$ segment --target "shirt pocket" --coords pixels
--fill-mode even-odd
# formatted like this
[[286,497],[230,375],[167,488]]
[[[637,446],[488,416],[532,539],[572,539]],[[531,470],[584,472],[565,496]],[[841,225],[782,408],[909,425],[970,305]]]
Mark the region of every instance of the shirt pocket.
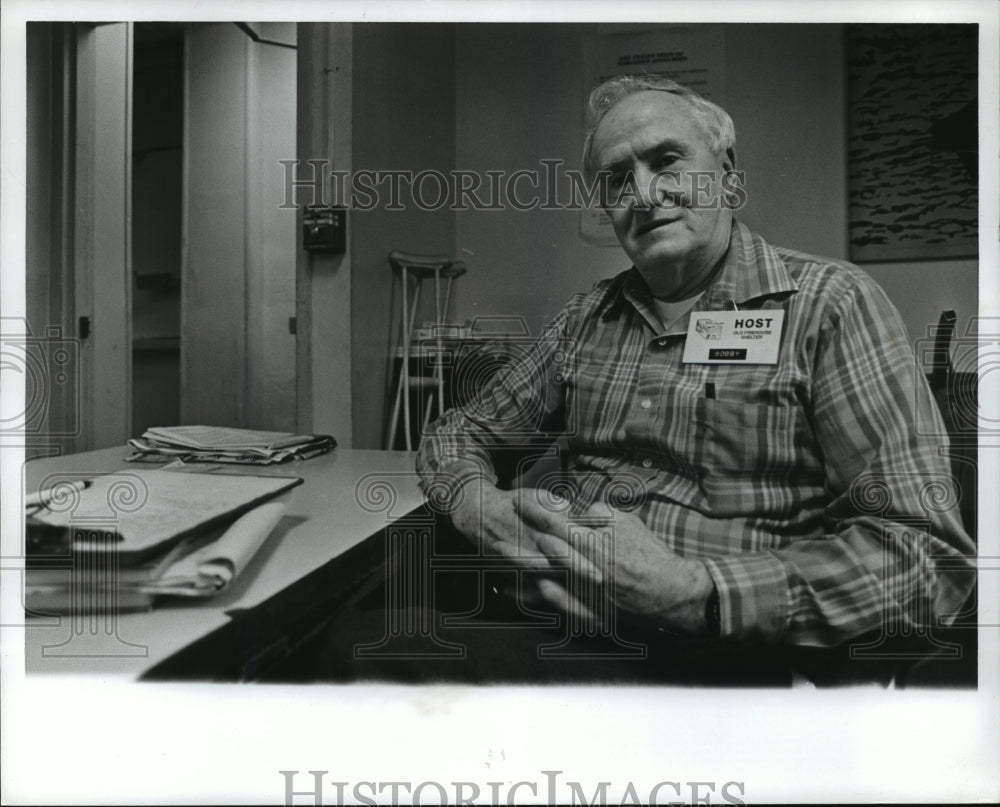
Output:
[[787,514],[796,498],[793,494],[797,474],[811,475],[810,449],[811,437],[804,411],[797,405],[779,405],[710,399],[699,399],[695,408],[695,452],[699,486],[709,511],[714,515],[729,517],[748,516],[779,516]]

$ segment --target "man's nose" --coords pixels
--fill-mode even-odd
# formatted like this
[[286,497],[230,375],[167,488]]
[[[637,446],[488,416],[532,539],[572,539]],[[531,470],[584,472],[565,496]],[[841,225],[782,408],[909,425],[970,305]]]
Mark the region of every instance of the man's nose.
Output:
[[646,168],[639,168],[635,173],[637,187],[636,206],[643,209],[662,208],[679,205],[683,195],[677,172],[665,171],[656,171]]

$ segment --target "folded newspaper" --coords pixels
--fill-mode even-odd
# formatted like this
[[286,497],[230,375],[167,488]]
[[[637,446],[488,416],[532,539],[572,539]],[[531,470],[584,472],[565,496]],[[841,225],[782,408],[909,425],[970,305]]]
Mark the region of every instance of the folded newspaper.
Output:
[[207,597],[215,595],[228,586],[243,570],[281,519],[291,495],[287,495],[261,505],[238,518],[217,540],[186,555],[172,564],[156,579],[137,585],[139,589],[148,594],[163,594],[196,597]]
[[219,594],[231,585],[255,556],[282,518],[293,494],[288,492],[245,513],[228,526],[191,539],[139,566],[120,568],[77,559],[73,568],[27,569],[24,594],[26,611],[33,614],[104,611],[110,608],[126,611],[151,608],[156,597],[166,595],[193,598],[208,598]]
[[159,460],[166,458],[178,458],[186,462],[201,462],[267,465],[308,458],[327,452],[336,446],[336,440],[331,435],[312,435],[206,426],[151,427],[139,438],[129,439],[129,444],[136,452],[127,461]]

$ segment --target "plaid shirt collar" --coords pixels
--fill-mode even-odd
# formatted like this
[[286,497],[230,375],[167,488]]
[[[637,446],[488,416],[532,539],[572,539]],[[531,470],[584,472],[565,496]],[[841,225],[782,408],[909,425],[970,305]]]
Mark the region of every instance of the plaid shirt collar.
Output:
[[[713,282],[704,292],[697,306],[700,310],[732,309],[734,303],[739,306],[758,298],[798,291],[798,285],[789,273],[786,264],[774,248],[735,219],[731,231],[730,243],[722,270]],[[602,312],[602,319],[607,320],[622,300],[628,300],[651,325],[657,321],[650,292],[639,271],[634,266],[623,274],[621,283],[612,284]],[[676,325],[686,328],[687,317]]]

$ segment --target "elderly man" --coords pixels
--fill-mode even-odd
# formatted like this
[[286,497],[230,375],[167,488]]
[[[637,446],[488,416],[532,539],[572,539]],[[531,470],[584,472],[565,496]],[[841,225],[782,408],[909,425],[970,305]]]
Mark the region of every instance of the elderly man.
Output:
[[[598,87],[590,97],[584,167],[608,190],[602,201],[633,267],[571,299],[529,353],[496,376],[473,404],[450,411],[431,426],[420,448],[418,468],[430,493],[446,498],[452,522],[464,536],[529,568],[570,566],[581,579],[602,585],[621,615],[672,634],[814,648],[837,647],[889,624],[903,630],[932,624],[959,610],[971,583],[972,542],[962,530],[955,507],[936,507],[935,491],[950,490],[949,468],[939,452],[945,430],[938,419],[926,438],[916,428],[917,412],[936,419],[935,405],[915,362],[899,315],[880,288],[855,266],[772,246],[733,218],[741,188],[733,181],[735,133],[729,114],[689,89],[667,80],[619,76]],[[561,489],[572,506],[533,491],[506,489],[509,449],[539,455],[537,446],[562,434],[568,447]],[[570,595],[566,575],[539,573],[538,591],[565,610],[587,615],[595,604]],[[614,540],[606,557],[594,543],[578,543],[573,524],[599,517],[610,520]]]

